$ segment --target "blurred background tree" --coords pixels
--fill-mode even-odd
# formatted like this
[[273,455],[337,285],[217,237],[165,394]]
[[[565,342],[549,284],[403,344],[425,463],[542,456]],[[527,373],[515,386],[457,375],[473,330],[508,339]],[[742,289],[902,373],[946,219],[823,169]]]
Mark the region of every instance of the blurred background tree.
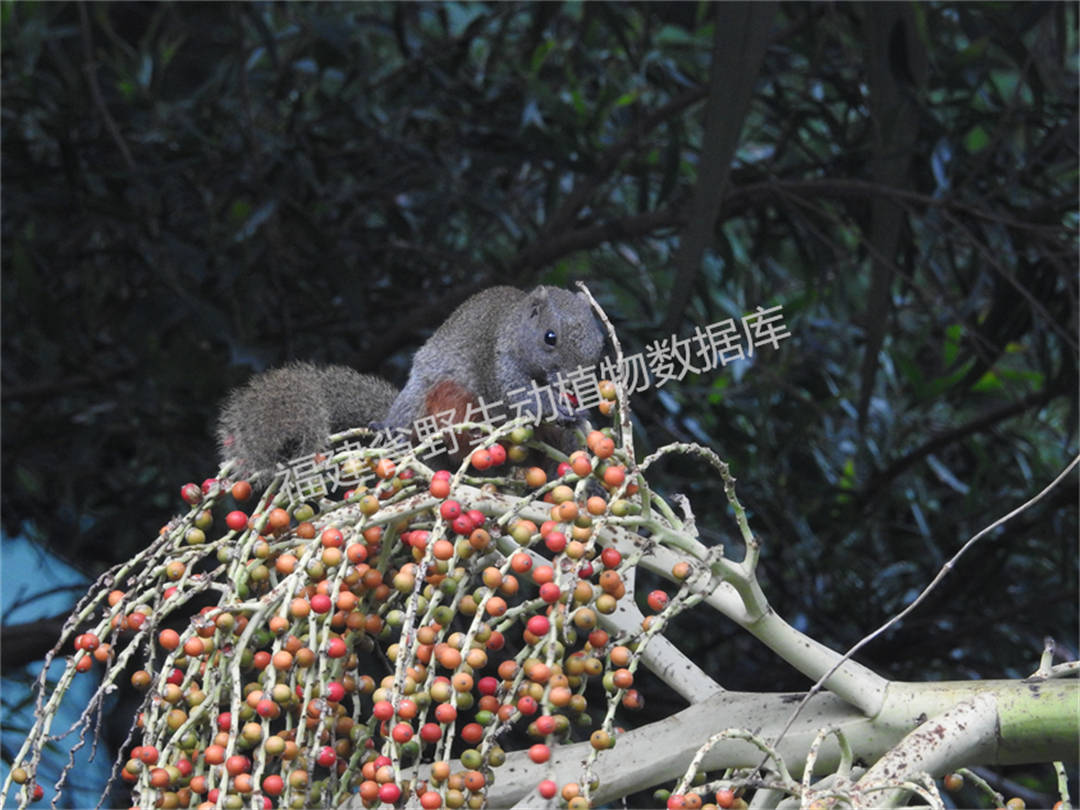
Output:
[[[762,581],[776,610],[824,643],[844,648],[904,606],[967,536],[1043,487],[1077,452],[1077,4],[964,4],[277,4],[2,3],[3,523],[7,535],[26,534],[90,575],[134,553],[179,507],[179,485],[214,474],[213,414],[221,398],[255,371],[295,358],[344,363],[403,382],[411,352],[465,296],[488,285],[588,282],[615,321],[628,352],[761,307],[781,305],[792,339],[724,369],[656,386],[635,399],[642,453],[676,439],[707,443],[731,463],[764,546]],[[926,607],[866,650],[861,660],[891,678],[1013,677],[1031,671],[1048,633],[1077,657],[1077,506],[1075,478],[970,555]],[[689,625],[675,640],[730,688],[803,689],[806,682],[742,634]],[[678,459],[664,469],[666,489],[689,494],[708,542],[736,543],[716,531],[724,504],[708,471]],[[5,668],[38,656],[31,632],[6,627]]]

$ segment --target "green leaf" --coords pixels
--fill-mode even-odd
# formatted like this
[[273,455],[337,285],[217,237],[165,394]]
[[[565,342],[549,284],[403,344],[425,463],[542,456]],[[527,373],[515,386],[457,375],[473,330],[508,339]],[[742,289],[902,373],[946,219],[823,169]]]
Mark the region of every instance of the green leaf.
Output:
[[962,324],[954,324],[946,328],[946,332],[943,349],[943,360],[946,368],[952,366],[958,355],[964,330]]
[[698,44],[698,39],[684,28],[672,25],[665,25],[657,34],[654,40],[655,45],[661,48],[670,47],[690,47]]
[[974,364],[976,359],[972,357],[960,365],[958,369],[950,374],[935,378],[929,381],[924,388],[921,395],[923,399],[934,399],[960,382]]
[[989,370],[973,385],[971,390],[975,392],[986,393],[1000,391],[1004,389],[1004,385],[1001,379],[993,370]]
[[981,125],[977,125],[968,131],[964,138],[964,146],[967,151],[972,154],[978,153],[989,145],[990,141],[990,136]]
[[546,40],[536,47],[532,55],[529,68],[531,74],[536,75],[555,46],[554,40]]
[[[845,460],[837,485],[840,490],[851,491],[855,490],[855,469],[854,458],[849,456]],[[846,502],[850,499],[846,494],[842,494],[837,497],[840,502]]]
[[924,385],[924,378],[920,368],[911,358],[906,355],[898,354],[895,358],[896,365],[905,379],[915,388],[916,395],[919,395]]

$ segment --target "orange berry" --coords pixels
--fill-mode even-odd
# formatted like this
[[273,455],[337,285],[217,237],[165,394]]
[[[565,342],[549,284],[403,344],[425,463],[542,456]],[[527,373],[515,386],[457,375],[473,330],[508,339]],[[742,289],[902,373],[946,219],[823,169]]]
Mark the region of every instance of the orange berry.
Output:
[[286,510],[279,507],[271,510],[267,518],[266,528],[275,533],[280,532],[288,528],[292,518]]
[[525,478],[527,486],[534,488],[538,488],[544,485],[547,481],[547,476],[545,471],[539,467],[531,467],[526,471]]

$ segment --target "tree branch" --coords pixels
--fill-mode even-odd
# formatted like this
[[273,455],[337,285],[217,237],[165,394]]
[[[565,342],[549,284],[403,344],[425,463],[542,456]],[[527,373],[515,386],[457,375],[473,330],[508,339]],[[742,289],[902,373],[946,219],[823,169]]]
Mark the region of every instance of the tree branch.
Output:
[[106,128],[121,154],[127,168],[132,171],[136,168],[134,160],[129,148],[104,101],[96,74],[96,65],[93,54],[92,34],[87,9],[87,3],[83,2],[78,4],[84,61],[83,68],[94,104],[102,118]]
[[705,248],[712,238],[731,164],[767,45],[776,6],[770,2],[754,3],[729,3],[716,6],[715,32],[709,90],[697,182],[688,221],[673,262],[676,272],[672,294],[662,331],[675,333],[688,303]]
[[887,488],[888,484],[911,467],[931,454],[968,436],[980,432],[993,426],[1000,422],[1014,417],[1033,407],[1041,407],[1057,396],[1059,391],[1045,390],[1030,394],[1017,402],[1008,404],[993,410],[967,423],[938,434],[925,442],[917,448],[894,462],[882,472],[872,477],[863,495],[866,502],[870,502]]

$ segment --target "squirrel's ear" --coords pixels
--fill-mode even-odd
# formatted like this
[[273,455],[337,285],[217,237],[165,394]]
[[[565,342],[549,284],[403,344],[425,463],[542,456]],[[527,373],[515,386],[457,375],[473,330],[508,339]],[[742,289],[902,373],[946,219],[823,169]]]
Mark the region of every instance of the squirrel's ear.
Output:
[[530,319],[534,319],[538,317],[542,309],[548,305],[548,288],[544,286],[539,286],[532,291],[529,297],[529,305],[530,303],[529,315]]

